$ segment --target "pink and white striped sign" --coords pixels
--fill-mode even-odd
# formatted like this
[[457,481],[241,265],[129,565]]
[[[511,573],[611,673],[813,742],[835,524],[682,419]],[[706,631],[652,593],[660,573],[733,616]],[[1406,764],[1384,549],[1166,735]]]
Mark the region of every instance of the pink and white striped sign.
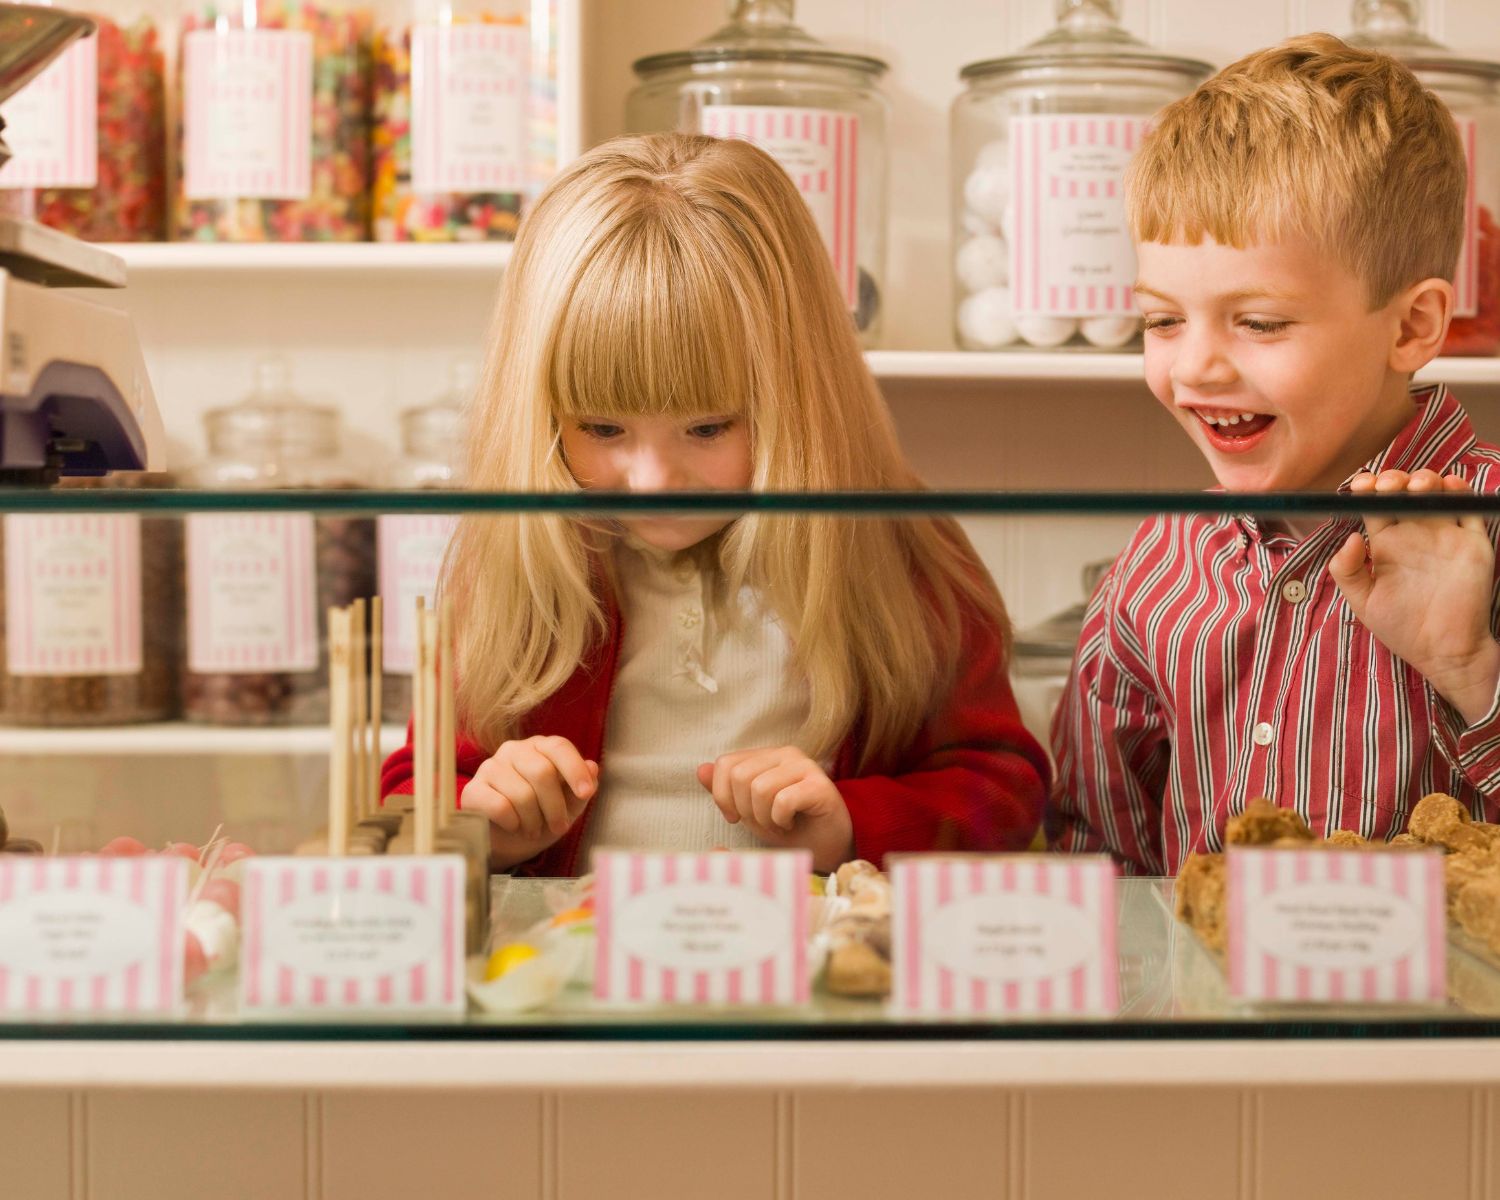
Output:
[[1455,276],[1455,316],[1462,318],[1477,316],[1479,296],[1479,269],[1476,179],[1478,148],[1477,124],[1473,118],[1455,117],[1467,164],[1467,182],[1464,210],[1464,231]]
[[91,36],[73,43],[62,55],[0,108],[13,157],[0,174],[0,188],[94,188],[98,181],[98,98],[97,37]]
[[597,951],[594,994],[601,1000],[639,1004],[785,1005],[805,1003],[809,995],[807,952],[811,855],[802,851],[659,853],[600,851],[595,855]]
[[187,517],[188,617],[188,657],[190,671],[203,672],[313,671],[318,665],[314,519],[308,514],[250,514],[226,516],[200,514]]
[[450,515],[383,515],[378,520],[379,591],[383,598],[383,657],[386,670],[395,673],[412,673],[415,668],[416,625],[415,602],[421,596],[431,605],[436,595],[437,583],[444,555],[458,520]]
[[514,193],[528,184],[528,98],[530,75],[530,40],[525,26],[488,23],[465,23],[454,25],[419,25],[412,30],[411,138],[412,188],[416,193]]
[[1359,1003],[1442,1003],[1446,997],[1446,917],[1442,859],[1438,853],[1246,849],[1228,851],[1229,938],[1228,942],[1230,995],[1244,1001]]
[[184,859],[164,856],[128,858],[0,856],[0,1018],[12,1019],[108,1013],[159,1016],[170,1015],[178,1009],[183,995],[184,920],[188,877]]
[[141,525],[138,515],[48,515],[21,514],[4,517],[5,559],[6,666],[11,674],[60,676],[138,673],[142,668]]
[[191,31],[183,38],[183,166],[185,195],[190,199],[251,198],[304,199],[311,191],[313,50],[312,34],[298,31],[258,30]]
[[894,896],[892,1008],[902,1012],[944,1016],[1037,1015],[1112,1015],[1118,1008],[1117,938],[1114,865],[1105,857],[947,855],[898,857],[890,865]]
[[709,105],[700,110],[700,131],[710,136],[748,140],[767,152],[785,169],[808,204],[824,242],[828,248],[847,304],[852,310],[858,302],[857,223],[858,218],[859,118],[854,114],[835,110],[763,106]]
[[460,855],[363,858],[255,858],[247,860],[242,894],[241,1011],[251,1015],[302,1014],[342,1015],[352,1012],[464,1011],[465,867]]
[[1135,256],[1125,217],[1123,179],[1130,158],[1149,127],[1148,118],[1101,115],[1015,116],[1010,121],[1013,213],[1010,234],[1011,272],[1014,309],[1017,315],[1101,316],[1135,314]]

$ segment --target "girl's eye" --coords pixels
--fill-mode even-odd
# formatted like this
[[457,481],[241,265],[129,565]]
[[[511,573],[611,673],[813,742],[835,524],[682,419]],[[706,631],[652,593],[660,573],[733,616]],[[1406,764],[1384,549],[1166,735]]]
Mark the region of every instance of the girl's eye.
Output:
[[621,426],[604,423],[592,423],[582,422],[578,424],[578,429],[587,436],[601,441],[614,439],[622,435],[624,431]]
[[1146,316],[1144,320],[1144,329],[1149,332],[1154,331],[1163,331],[1174,327],[1180,323],[1180,318],[1169,316]]
[[1273,320],[1250,318],[1243,318],[1242,324],[1256,334],[1272,335],[1284,332],[1293,322],[1285,320]]
[[688,433],[689,437],[697,440],[710,441],[715,439],[727,432],[732,425],[732,421],[727,420],[696,425],[689,428]]

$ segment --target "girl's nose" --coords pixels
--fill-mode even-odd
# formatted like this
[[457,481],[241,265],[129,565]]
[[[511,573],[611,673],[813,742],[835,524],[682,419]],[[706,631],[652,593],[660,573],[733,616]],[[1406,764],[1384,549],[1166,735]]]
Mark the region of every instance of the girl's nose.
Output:
[[668,456],[653,448],[642,448],[632,455],[627,467],[626,480],[630,491],[649,492],[670,490],[674,485],[677,473]]

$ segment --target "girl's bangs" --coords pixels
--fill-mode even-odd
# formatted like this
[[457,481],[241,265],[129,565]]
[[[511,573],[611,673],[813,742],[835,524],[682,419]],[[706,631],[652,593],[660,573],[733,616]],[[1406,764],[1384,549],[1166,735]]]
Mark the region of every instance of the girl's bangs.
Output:
[[631,247],[623,237],[601,247],[579,276],[555,328],[547,377],[555,419],[655,417],[684,418],[709,415],[742,415],[748,408],[753,385],[752,336],[740,304],[750,297],[737,298],[723,263],[677,244],[654,248],[649,234]]

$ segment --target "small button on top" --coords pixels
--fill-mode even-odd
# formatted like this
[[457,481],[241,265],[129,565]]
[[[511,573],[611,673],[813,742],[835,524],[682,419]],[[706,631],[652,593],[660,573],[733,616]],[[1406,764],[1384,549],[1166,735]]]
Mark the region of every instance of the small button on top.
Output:
[[1252,739],[1255,744],[1262,747],[1268,746],[1272,742],[1274,735],[1273,727],[1268,723],[1262,722],[1255,725],[1252,732]]
[[674,575],[677,581],[681,583],[688,583],[693,579],[695,572],[693,565],[689,562],[682,562],[677,565],[674,570]]
[[697,627],[701,620],[701,613],[699,609],[695,608],[689,608],[679,613],[679,621],[682,626],[687,629],[692,629]]
[[1303,581],[1294,579],[1283,585],[1282,592],[1283,599],[1289,603],[1296,604],[1300,603],[1308,597],[1308,591]]

